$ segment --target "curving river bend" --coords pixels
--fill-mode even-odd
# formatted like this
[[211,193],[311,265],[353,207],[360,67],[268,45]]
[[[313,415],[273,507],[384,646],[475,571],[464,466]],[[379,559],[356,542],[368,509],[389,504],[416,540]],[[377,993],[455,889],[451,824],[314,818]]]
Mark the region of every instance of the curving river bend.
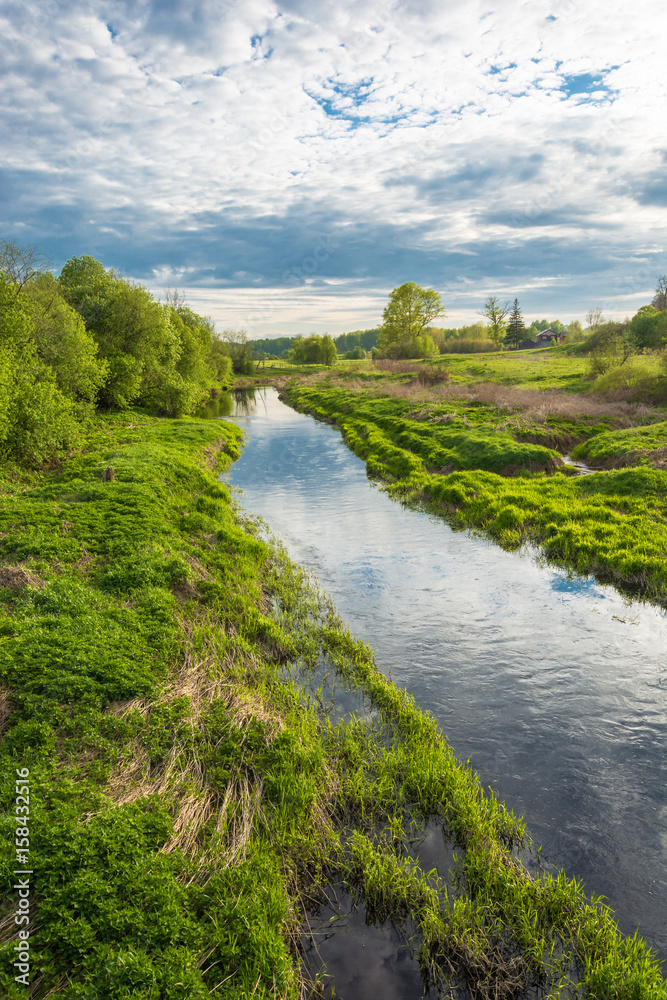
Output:
[[648,605],[627,602],[611,588],[540,563],[533,551],[509,554],[488,541],[452,530],[443,520],[395,503],[367,479],[364,463],[348,450],[337,431],[285,406],[271,387],[217,408],[240,423],[247,435],[245,451],[226,478],[243,491],[242,504],[250,513],[261,515],[286,543],[293,558],[312,570],[354,633],[376,648],[378,666],[434,715],[460,759],[469,759],[485,784],[493,784],[503,802],[526,818],[528,830],[546,860],[584,881],[587,891],[607,897],[625,934],[639,930],[667,965],[667,615]]

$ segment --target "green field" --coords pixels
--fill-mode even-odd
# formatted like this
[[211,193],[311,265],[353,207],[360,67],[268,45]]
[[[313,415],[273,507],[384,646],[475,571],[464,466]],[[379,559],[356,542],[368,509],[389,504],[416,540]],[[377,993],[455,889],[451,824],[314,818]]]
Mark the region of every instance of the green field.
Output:
[[[370,649],[348,635],[333,609],[278,547],[261,539],[257,525],[240,519],[217,473],[239,454],[240,431],[219,421],[153,419],[132,411],[91,422],[83,450],[50,469],[28,472],[4,467],[0,513],[0,684],[2,843],[0,989],[11,1000],[29,995],[15,980],[15,855],[17,775],[29,772],[29,864],[31,875],[31,997],[94,1000],[192,1000],[212,996],[235,1000],[318,996],[318,985],[305,983],[296,944],[304,918],[329,883],[341,884],[379,923],[390,921],[414,937],[424,979],[440,988],[465,984],[477,998],[509,998],[535,985],[546,995],[649,1000],[667,997],[659,967],[640,939],[621,937],[609,909],[562,875],[529,875],[516,860],[515,848],[526,841],[524,824],[483,788],[467,764],[458,763],[431,718],[378,672]],[[454,883],[420,868],[414,845],[427,822],[438,823],[459,853]],[[330,680],[364,698],[370,711],[345,723],[330,721]]]
[[[622,591],[667,604],[667,491],[665,410],[636,401],[611,400],[575,389],[590,388],[583,359],[549,349],[483,356],[451,356],[434,363],[401,362],[382,371],[371,365],[292,383],[286,393],[290,404],[338,426],[349,446],[366,462],[369,473],[385,482],[391,493],[406,501],[424,502],[458,526],[483,531],[508,548],[530,541],[538,544],[550,560],[616,585]],[[604,471],[580,477],[562,458],[569,453]],[[658,358],[647,358],[659,377]]]

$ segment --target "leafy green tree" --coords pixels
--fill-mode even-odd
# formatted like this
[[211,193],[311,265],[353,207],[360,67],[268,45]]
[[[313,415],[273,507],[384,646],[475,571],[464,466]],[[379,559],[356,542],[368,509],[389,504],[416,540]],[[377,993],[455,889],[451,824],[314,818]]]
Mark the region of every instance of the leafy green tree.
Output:
[[483,315],[489,320],[489,326],[485,332],[494,343],[499,343],[502,339],[504,335],[506,327],[505,321],[509,308],[508,303],[501,304],[500,300],[496,297],[490,295],[484,303]]
[[333,366],[336,362],[338,357],[336,347],[333,339],[329,334],[325,334],[321,339],[321,363],[328,366]]
[[568,342],[573,343],[584,341],[584,333],[583,328],[579,320],[573,320],[567,327],[567,338]]
[[5,275],[0,275],[0,457],[26,465],[37,465],[62,455],[76,436],[77,424],[73,402],[58,388],[53,370],[38,357],[36,344],[32,337],[33,325],[28,303],[14,282]]
[[435,356],[439,352],[434,340],[430,334],[425,332],[420,339],[421,356],[426,358]]
[[106,304],[113,291],[114,275],[106,271],[101,262],[88,255],[71,257],[62,268],[58,281],[66,301],[77,310],[84,320],[88,329],[94,332],[101,321]]
[[630,335],[638,349],[661,349],[667,342],[667,311],[660,311],[652,305],[645,305],[640,308],[630,322]]
[[512,309],[508,319],[506,336],[505,337],[505,343],[512,348],[517,349],[525,338],[525,325],[519,305],[518,298],[515,298]]
[[221,338],[226,345],[231,359],[233,374],[249,377],[255,375],[255,368],[253,360],[253,345],[245,330],[236,330],[229,328],[222,331]]
[[426,330],[436,318],[446,314],[440,295],[431,288],[423,289],[414,282],[407,282],[391,291],[388,303],[383,312],[383,320],[378,339],[378,346],[383,353],[390,357],[422,356],[422,347],[420,340]]
[[323,336],[312,334],[306,338],[299,336],[294,339],[288,355],[291,362],[298,364],[313,364],[334,365],[337,359],[337,350],[332,337],[327,334]]
[[91,404],[95,403],[98,395],[108,376],[108,364],[99,356],[98,347],[93,337],[87,330],[81,317],[65,300],[56,279],[49,273],[44,273],[32,278],[24,287],[23,293],[33,324],[32,338],[36,346],[38,356],[53,370],[57,386],[70,398]]
[[567,329],[563,323],[557,319],[550,321],[546,319],[536,320],[530,325],[533,327],[539,332],[550,329],[558,333],[566,333]]
[[462,326],[457,332],[457,339],[474,340],[483,340],[488,338],[489,328],[481,322],[476,322],[476,323]]
[[612,369],[625,364],[637,351],[627,322],[623,323],[611,321],[599,324],[588,340],[590,352],[590,372],[592,376],[597,377],[603,375]]
[[210,357],[210,363],[214,377],[218,382],[227,383],[232,379],[232,360],[230,356],[227,344],[216,334],[213,338],[211,346]]

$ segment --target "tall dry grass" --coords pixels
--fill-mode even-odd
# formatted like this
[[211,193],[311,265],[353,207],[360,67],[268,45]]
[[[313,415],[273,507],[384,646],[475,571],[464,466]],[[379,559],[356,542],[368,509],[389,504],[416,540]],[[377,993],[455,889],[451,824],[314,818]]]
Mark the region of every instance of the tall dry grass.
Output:
[[[589,396],[561,393],[555,390],[524,389],[488,382],[462,385],[445,382],[428,385],[416,378],[406,383],[386,383],[381,386],[358,379],[350,379],[346,385],[352,392],[412,400],[424,404],[435,404],[447,401],[466,403],[480,402],[521,416],[524,421],[542,423],[551,417],[575,420],[584,417],[611,422],[619,428],[641,425],[664,419],[664,414],[646,404],[619,400],[603,400]],[[408,371],[416,371],[413,365]]]

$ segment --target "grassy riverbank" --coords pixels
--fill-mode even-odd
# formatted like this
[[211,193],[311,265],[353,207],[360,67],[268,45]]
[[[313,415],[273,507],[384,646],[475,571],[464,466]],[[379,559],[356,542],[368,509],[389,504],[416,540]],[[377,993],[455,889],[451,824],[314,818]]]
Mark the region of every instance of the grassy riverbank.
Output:
[[[391,919],[414,934],[424,977],[441,988],[464,983],[475,998],[512,998],[534,983],[552,997],[572,995],[631,1000],[667,997],[658,966],[641,940],[622,938],[609,911],[563,876],[531,875],[515,860],[525,829],[454,755],[430,717],[378,673],[370,650],[348,634],[332,608],[279,549],[262,540],[255,525],[240,518],[217,474],[240,453],[240,432],[220,421],[158,420],[133,413],[96,418],[83,450],[52,469],[29,472],[3,468],[0,525],[0,711],[2,770],[2,869],[0,983],[6,997],[164,1000],[261,997],[292,998],[307,996],[297,946],[302,919],[329,883],[345,886],[379,922]],[[439,823],[460,854],[455,885],[421,869],[411,843],[427,822]],[[16,983],[16,867],[30,868],[30,990]],[[325,673],[363,698],[366,712],[337,723],[321,699]],[[29,855],[20,866],[14,852],[17,769],[29,769]],[[417,453],[386,443],[397,462]]]
[[[402,372],[364,370],[311,379],[289,386],[286,397],[293,406],[339,426],[348,445],[366,462],[369,473],[387,482],[389,490],[400,498],[425,501],[457,526],[484,531],[505,547],[516,547],[527,539],[538,544],[549,559],[657,602],[667,604],[667,491],[665,410],[640,403],[612,402],[572,391],[572,380],[580,378],[581,360],[544,351],[534,356],[530,352],[505,362],[496,357],[484,363],[484,382],[475,381],[479,362],[457,358],[457,379],[443,380],[450,358],[442,365],[401,364]],[[568,452],[604,470],[578,477],[561,457]],[[553,384],[555,377],[568,381],[569,392],[534,387]]]

